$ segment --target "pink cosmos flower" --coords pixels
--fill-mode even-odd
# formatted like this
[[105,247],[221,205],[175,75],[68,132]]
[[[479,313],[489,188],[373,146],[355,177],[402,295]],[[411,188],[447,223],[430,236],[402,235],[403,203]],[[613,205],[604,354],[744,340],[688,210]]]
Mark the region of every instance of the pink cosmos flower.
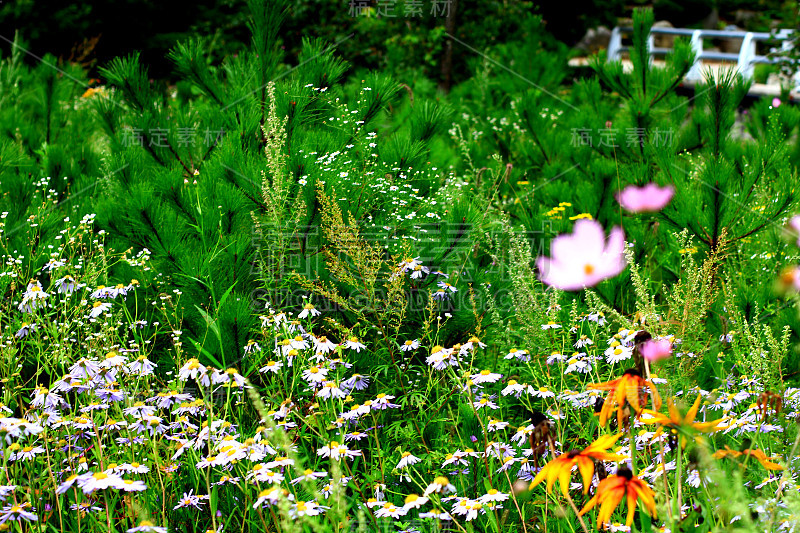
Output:
[[800,268],[796,267],[791,267],[791,268],[784,270],[779,279],[780,284],[783,290],[793,289],[796,291],[800,292]]
[[789,227],[794,236],[797,236],[797,245],[800,246],[800,215],[796,215],[790,219],[789,223]]
[[646,212],[657,212],[664,208],[671,200],[675,192],[673,187],[668,185],[662,188],[653,183],[649,183],[643,187],[629,186],[617,194],[617,199],[621,206],[628,211],[635,213]]
[[781,101],[780,98],[775,97],[772,101],[772,107],[775,108],[779,107],[781,105]]
[[623,231],[618,226],[612,229],[606,244],[604,230],[598,222],[588,219],[581,219],[576,222],[572,234],[558,235],[551,244],[551,258],[540,256],[536,262],[542,282],[562,290],[576,290],[595,285],[605,279],[615,276],[624,270],[626,263],[623,253],[625,245]]
[[666,339],[656,340],[652,340],[647,341],[640,346],[639,350],[641,354],[647,361],[652,362],[670,357],[672,353],[672,345],[670,341]]

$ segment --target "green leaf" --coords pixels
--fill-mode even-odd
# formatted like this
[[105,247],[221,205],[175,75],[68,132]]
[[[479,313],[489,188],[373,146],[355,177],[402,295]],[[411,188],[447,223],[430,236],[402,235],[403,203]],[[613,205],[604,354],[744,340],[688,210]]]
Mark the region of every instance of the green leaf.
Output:
[[211,492],[210,499],[210,504],[212,516],[216,514],[218,502],[218,486],[214,486]]
[[217,368],[222,368],[224,365],[198,342],[190,337],[189,338],[190,342],[193,344],[198,351],[200,353],[210,360]]
[[207,326],[214,333],[218,340],[222,339],[221,338],[219,327],[216,320],[212,318],[210,314],[197,305],[194,306],[201,315],[205,321]]

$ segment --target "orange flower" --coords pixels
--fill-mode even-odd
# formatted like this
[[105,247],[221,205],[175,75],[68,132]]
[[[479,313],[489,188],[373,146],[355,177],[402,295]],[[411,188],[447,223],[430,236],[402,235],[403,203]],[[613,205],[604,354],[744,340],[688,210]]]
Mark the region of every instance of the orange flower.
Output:
[[637,415],[641,413],[642,409],[647,402],[648,394],[644,387],[648,387],[653,397],[653,405],[656,410],[660,409],[661,401],[656,388],[650,380],[645,380],[637,369],[632,368],[625,371],[621,377],[612,381],[589,385],[589,389],[605,390],[609,392],[600,412],[600,425],[604,427],[611,412],[616,408],[617,412],[618,427],[622,428],[623,409],[627,403],[634,409]]
[[663,427],[658,430],[665,428],[671,429],[674,433],[680,433],[680,439],[681,445],[684,449],[687,442],[685,436],[694,430],[703,433],[708,433],[720,430],[725,429],[725,426],[719,426],[723,419],[705,422],[694,422],[696,417],[701,399],[699,394],[694,403],[683,418],[670,397],[667,401],[669,416],[647,409],[641,411],[653,417],[642,421],[646,424],[659,424]]
[[616,508],[621,502],[624,497],[627,501],[628,513],[626,523],[627,527],[631,525],[636,507],[637,500],[641,499],[645,509],[649,516],[656,518],[656,511],[653,491],[646,482],[633,475],[631,471],[625,468],[620,468],[616,474],[610,476],[599,483],[595,494],[586,504],[580,512],[581,516],[599,504],[600,506],[597,525],[598,529],[606,529],[606,524],[610,522],[610,518]]
[[589,446],[582,450],[572,450],[557,457],[544,466],[529,486],[529,490],[538,485],[542,480],[547,479],[547,492],[550,493],[555,482],[558,478],[562,492],[566,496],[568,492],[572,467],[577,465],[583,479],[585,495],[588,491],[594,472],[594,459],[608,461],[619,461],[626,458],[621,455],[610,453],[605,450],[614,445],[622,434],[617,435],[608,435],[601,437]]
[[735,458],[744,455],[754,457],[768,470],[783,470],[784,467],[776,463],[770,461],[762,450],[747,449],[740,451],[732,450],[726,445],[724,450],[718,450],[712,455],[716,459],[720,459],[729,456]]

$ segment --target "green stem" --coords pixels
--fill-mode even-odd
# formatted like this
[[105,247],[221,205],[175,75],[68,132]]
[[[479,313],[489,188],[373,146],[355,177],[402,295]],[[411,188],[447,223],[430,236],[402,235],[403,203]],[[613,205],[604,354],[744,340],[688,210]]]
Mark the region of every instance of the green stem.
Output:
[[631,473],[635,476],[637,472],[636,467],[636,444],[635,439],[633,433],[633,420],[629,419],[628,424],[629,441],[630,445],[631,457]]
[[682,498],[681,488],[682,476],[682,462],[683,456],[682,451],[683,449],[679,440],[677,449],[676,472],[676,478],[675,483],[677,492],[676,503],[676,510],[674,515],[676,520],[680,520],[681,516]]

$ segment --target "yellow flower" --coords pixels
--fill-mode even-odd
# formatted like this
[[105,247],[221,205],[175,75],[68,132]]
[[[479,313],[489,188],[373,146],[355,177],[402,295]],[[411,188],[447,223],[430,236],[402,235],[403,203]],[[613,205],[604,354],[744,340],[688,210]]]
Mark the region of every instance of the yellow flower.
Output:
[[550,493],[555,482],[558,478],[562,492],[566,496],[568,492],[572,466],[577,465],[583,479],[585,495],[588,491],[594,472],[594,460],[613,461],[619,461],[626,458],[624,456],[607,452],[606,450],[615,444],[622,434],[617,435],[608,435],[601,437],[589,446],[581,450],[573,450],[560,455],[546,464],[533,480],[529,487],[531,489],[538,485],[542,480],[547,479],[547,492]]
[[579,514],[582,515],[599,504],[600,508],[598,515],[597,525],[598,529],[605,529],[614,511],[624,498],[627,500],[628,512],[626,523],[627,527],[632,524],[637,500],[641,499],[646,512],[653,518],[657,517],[654,498],[655,494],[646,482],[633,475],[631,471],[625,468],[620,468],[617,473],[606,478],[599,483],[594,497],[589,500]]
[[784,467],[769,460],[766,455],[762,450],[752,449],[748,449],[741,451],[732,450],[726,445],[724,450],[718,450],[711,456],[716,459],[720,459],[728,456],[736,458],[743,455],[755,457],[767,470],[783,470]]
[[601,409],[599,424],[604,427],[609,415],[616,407],[617,411],[618,427],[622,427],[623,410],[626,404],[630,404],[638,416],[641,412],[647,401],[648,395],[644,388],[648,387],[653,397],[653,405],[658,410],[661,405],[661,399],[654,384],[649,380],[645,380],[637,369],[632,368],[625,371],[621,377],[612,381],[594,384],[590,384],[587,388],[610,391]]
[[661,429],[668,428],[680,434],[680,439],[681,445],[684,449],[687,441],[685,437],[693,431],[697,431],[703,433],[709,433],[727,428],[719,425],[723,419],[705,422],[695,422],[694,420],[697,414],[700,402],[702,398],[699,394],[694,403],[685,416],[681,416],[671,398],[667,400],[668,406],[669,416],[647,409],[642,411],[652,417],[652,418],[641,421],[647,424],[661,424]]

